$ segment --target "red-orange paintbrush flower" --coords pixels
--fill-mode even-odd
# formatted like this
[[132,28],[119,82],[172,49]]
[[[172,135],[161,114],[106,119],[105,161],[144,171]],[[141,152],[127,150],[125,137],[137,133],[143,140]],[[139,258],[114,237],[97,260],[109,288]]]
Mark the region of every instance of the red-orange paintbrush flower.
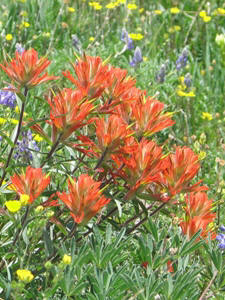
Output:
[[29,165],[26,169],[26,173],[25,174],[21,174],[19,175],[15,174],[11,177],[11,181],[15,191],[20,195],[24,194],[29,195],[29,198],[28,203],[32,203],[45,189],[49,184],[50,182],[50,177],[43,173],[41,168],[34,168],[30,166]]
[[213,239],[216,237],[216,233],[210,228],[210,224],[211,222],[212,224],[216,217],[216,215],[215,213],[211,213],[203,216],[195,216],[191,218],[187,218],[186,220],[181,222],[180,225],[182,229],[183,234],[187,235],[188,239],[189,239],[196,233],[200,230],[201,230],[201,237],[206,238],[207,238],[209,233],[211,233],[211,239]]
[[38,53],[33,49],[29,49],[22,53],[16,52],[15,54],[15,58],[9,62],[5,62],[5,64],[0,64],[0,66],[3,70],[13,81],[19,89],[25,87],[29,89],[35,86],[43,83],[50,80],[54,80],[60,77],[50,76],[46,73],[42,75],[43,71],[47,68],[50,63],[50,61],[45,57],[38,58]]
[[195,193],[190,193],[186,195],[186,206],[185,210],[186,214],[187,215],[191,217],[196,216],[200,216],[208,214],[210,214],[213,206],[212,207],[213,202],[212,199],[208,199],[208,197],[206,193],[204,192],[199,192]]
[[64,140],[70,136],[75,130],[80,128],[92,122],[94,119],[87,119],[87,117],[93,108],[93,105],[87,100],[83,97],[82,93],[78,90],[74,90],[66,88],[54,97],[47,100],[51,108],[50,115],[51,123],[58,129],[63,132],[62,140]]
[[150,183],[158,180],[161,172],[166,168],[167,164],[164,162],[163,157],[162,148],[157,145],[154,141],[150,141],[142,139],[140,143],[136,143],[136,147],[133,146],[133,151],[129,155],[123,156],[111,156],[116,163],[118,167],[123,163],[125,164],[124,168],[119,172],[121,177],[123,177],[129,185],[130,191],[127,196],[128,197],[140,187],[140,186],[145,187]]
[[128,137],[132,134],[132,131],[128,128],[128,124],[125,123],[122,118],[121,118],[116,115],[112,115],[107,119],[109,120],[104,120],[104,118],[98,119],[96,121],[96,134],[98,141],[98,148],[99,148],[101,152],[103,152],[107,149],[107,153],[113,153],[118,152],[119,149],[125,145],[125,142]]
[[87,96],[90,99],[96,98],[100,96],[104,90],[107,84],[107,78],[109,75],[109,67],[103,63],[100,57],[95,57],[87,56],[84,54],[82,58],[79,58],[77,63],[72,64],[72,65],[76,75],[75,79],[72,75],[68,70],[62,73],[65,77],[69,79],[83,94],[83,96]]
[[175,123],[170,117],[172,113],[163,113],[164,104],[159,101],[154,99],[150,97],[145,97],[145,95],[142,95],[135,101],[131,103],[131,107],[132,111],[131,118],[135,121],[136,131],[138,136],[147,136],[151,135],[168,127],[173,125]]
[[204,186],[199,186],[201,181],[191,186],[190,187],[190,182],[195,176],[197,174],[200,167],[198,156],[190,148],[186,147],[177,147],[175,152],[166,157],[165,162],[167,164],[167,168],[161,173],[161,178],[159,182],[167,191],[172,196],[181,192],[194,191],[196,192],[199,191],[207,190],[208,188]]
[[93,180],[90,176],[86,174],[82,174],[78,179],[79,180],[73,179],[68,179],[68,185],[69,193],[57,193],[58,196],[64,203],[69,209],[71,213],[71,215],[74,219],[76,223],[81,223],[85,224],[94,216],[99,212],[102,207],[109,203],[110,199],[105,198],[101,193],[100,186],[102,182],[97,182]]

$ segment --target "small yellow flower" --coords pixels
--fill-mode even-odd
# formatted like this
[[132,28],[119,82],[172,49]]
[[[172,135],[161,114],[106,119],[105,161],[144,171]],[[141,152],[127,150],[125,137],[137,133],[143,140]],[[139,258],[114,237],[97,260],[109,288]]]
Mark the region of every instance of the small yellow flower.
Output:
[[128,35],[130,36],[129,37],[133,40],[140,40],[144,38],[145,37],[141,34],[139,33],[135,34],[137,33],[132,33]]
[[153,11],[155,15],[161,15],[162,13],[162,11],[160,10],[155,10]]
[[67,7],[67,11],[71,13],[75,12],[75,9],[72,7]]
[[24,22],[23,21],[22,26],[26,28],[30,27],[30,24],[28,22]]
[[206,120],[211,121],[213,119],[212,114],[211,114],[207,112],[202,112],[202,119],[208,119]]
[[92,42],[96,39],[94,37],[90,37],[89,40],[91,42]]
[[17,125],[19,122],[18,120],[11,118],[8,120],[13,124]]
[[185,92],[180,89],[177,90],[177,95],[183,97],[195,97],[195,95],[193,91],[187,92]]
[[144,56],[143,59],[143,60],[145,63],[148,59],[148,57]]
[[223,8],[217,8],[214,12],[215,15],[225,15],[225,9]]
[[19,279],[20,280],[27,283],[31,282],[33,280],[34,276],[29,270],[21,269],[19,270],[17,270],[16,273]]
[[49,38],[50,36],[50,32],[44,32],[42,35],[45,37]]
[[13,38],[12,34],[7,34],[5,37],[7,41],[11,41]]
[[35,208],[35,212],[38,213],[42,212],[44,209],[45,208],[41,205],[40,205]]
[[22,3],[26,3],[26,0],[18,0]]
[[200,10],[199,15],[202,19],[203,17],[207,16],[207,15],[206,11],[201,11]]
[[63,263],[67,265],[71,264],[72,259],[70,255],[64,254],[63,259],[62,258]]
[[143,13],[144,12],[144,8],[140,8],[139,11],[139,13]]
[[110,2],[110,3],[106,5],[106,8],[111,9],[115,8],[117,5],[118,4],[114,3]]
[[200,151],[200,153],[198,155],[199,160],[203,160],[206,156],[206,152],[204,151]]
[[0,124],[5,124],[6,123],[6,119],[5,119],[1,117],[0,118]]
[[23,206],[27,205],[30,198],[30,196],[26,194],[21,194],[20,197],[20,201],[22,206]]
[[178,25],[175,25],[174,28],[175,31],[180,31],[181,29],[182,28]]
[[205,23],[209,23],[207,22],[211,21],[211,17],[209,16],[205,16],[204,18],[203,16],[203,20]]
[[177,7],[172,7],[170,10],[171,14],[176,14],[180,13],[180,9]]
[[136,10],[137,9],[137,5],[135,4],[129,3],[127,6],[128,9],[131,10]]
[[21,202],[17,200],[8,200],[10,201],[6,201],[5,204],[9,212],[14,213],[15,213],[20,210],[21,206]]
[[38,142],[39,142],[43,141],[43,137],[42,137],[38,134],[37,134],[34,136],[34,140]]

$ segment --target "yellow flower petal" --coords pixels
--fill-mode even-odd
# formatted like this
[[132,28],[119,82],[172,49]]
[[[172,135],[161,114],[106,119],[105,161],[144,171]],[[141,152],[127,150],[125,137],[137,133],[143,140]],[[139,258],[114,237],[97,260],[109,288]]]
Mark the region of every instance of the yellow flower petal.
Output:
[[63,260],[62,260],[64,264],[67,264],[65,265],[71,264],[72,259],[70,255],[65,254],[63,257]]
[[21,206],[21,205],[20,201],[16,200],[8,200],[10,201],[6,201],[5,204],[9,212],[14,213],[15,213],[20,210]]
[[19,270],[17,270],[16,273],[19,279],[20,280],[27,283],[31,282],[33,280],[34,276],[29,270],[21,269]]

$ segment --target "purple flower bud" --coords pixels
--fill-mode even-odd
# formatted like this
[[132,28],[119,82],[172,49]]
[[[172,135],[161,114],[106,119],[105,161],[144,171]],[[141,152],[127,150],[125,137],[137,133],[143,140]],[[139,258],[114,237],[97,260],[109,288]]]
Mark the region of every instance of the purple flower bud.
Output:
[[185,67],[187,65],[188,57],[188,53],[187,49],[184,49],[182,52],[182,53],[178,58],[176,62],[176,68],[178,71]]
[[126,43],[126,46],[128,50],[130,50],[134,48],[133,41],[129,36],[127,31],[125,30],[127,29],[123,29],[121,35],[121,40]]
[[192,83],[191,78],[189,73],[188,72],[185,76],[184,81],[184,85],[185,83],[186,87],[190,88]]
[[24,49],[20,43],[16,43],[16,51],[20,53],[21,54],[25,51],[25,47]]
[[[12,92],[8,90],[3,90],[5,89],[1,90],[0,91],[0,104],[5,105],[13,109],[15,108],[16,104],[16,95]],[[8,88],[10,88],[9,86]]]
[[222,225],[218,228],[223,232],[225,232],[225,226],[223,225]]
[[156,76],[156,81],[160,82],[158,83],[163,83],[165,80],[166,72],[166,68],[165,64],[163,64],[160,69],[157,75]]
[[225,241],[225,235],[221,233],[220,234],[216,236],[216,240],[220,242]]
[[225,249],[225,241],[224,243],[221,243],[217,246],[221,249]]
[[136,66],[143,61],[141,49],[138,47],[137,46],[134,52],[134,56],[131,62],[130,61],[130,65],[133,67],[137,67]]

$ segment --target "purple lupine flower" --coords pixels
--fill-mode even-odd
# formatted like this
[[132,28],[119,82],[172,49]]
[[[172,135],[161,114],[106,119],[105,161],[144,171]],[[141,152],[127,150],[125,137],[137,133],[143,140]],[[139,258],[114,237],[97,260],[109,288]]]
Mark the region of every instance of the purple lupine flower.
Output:
[[176,62],[176,68],[178,71],[185,67],[187,65],[188,57],[188,53],[187,49],[184,49],[181,54],[178,58]]
[[143,61],[141,49],[138,47],[137,46],[134,52],[134,55],[132,61],[131,60],[130,64],[132,67],[136,67],[137,65]]
[[[225,249],[225,234],[221,233],[220,233],[216,236],[216,240],[219,242],[218,247],[221,249]],[[220,228],[220,230],[224,232],[225,231],[225,227],[223,224]]]
[[20,43],[16,43],[15,48],[16,46],[16,51],[20,53],[21,54],[25,51],[25,47],[24,49]]
[[[0,91],[0,104],[5,105],[13,109],[15,108],[16,104],[16,97],[15,93],[12,92],[8,90],[3,90],[5,89],[1,90]],[[9,86],[8,88],[10,88]]]
[[76,34],[72,34],[72,41],[73,45],[78,52],[81,52],[82,50],[81,43],[77,35]]
[[21,133],[22,137],[22,140],[18,141],[16,146],[14,158],[17,159],[21,159],[29,162],[29,161],[33,159],[32,153],[30,149],[32,149],[36,151],[38,151],[40,150],[38,146],[37,145],[36,141],[33,140],[31,130],[27,130],[29,131],[24,131]]
[[163,83],[165,80],[166,72],[166,68],[165,64],[162,64],[162,65],[157,75],[156,76],[156,81],[160,82],[158,83]]
[[192,84],[191,77],[190,78],[190,73],[187,73],[184,78],[184,83],[186,86],[186,87],[190,88]]
[[122,41],[126,43],[126,48],[129,50],[133,49],[134,47],[133,41],[129,36],[127,31],[125,30],[127,29],[122,29],[121,38]]

